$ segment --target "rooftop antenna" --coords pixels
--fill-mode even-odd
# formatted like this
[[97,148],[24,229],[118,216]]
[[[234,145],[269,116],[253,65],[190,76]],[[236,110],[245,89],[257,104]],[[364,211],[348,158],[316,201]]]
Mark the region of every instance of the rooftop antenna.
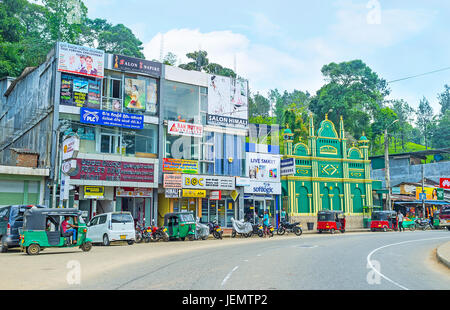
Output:
[[161,64],[163,62],[164,52],[164,34],[161,34],[160,52],[160,60]]

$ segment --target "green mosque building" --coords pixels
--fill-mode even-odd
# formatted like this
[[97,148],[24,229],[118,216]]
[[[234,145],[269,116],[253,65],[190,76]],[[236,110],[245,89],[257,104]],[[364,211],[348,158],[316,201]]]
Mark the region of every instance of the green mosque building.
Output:
[[303,223],[314,222],[314,230],[317,225],[317,213],[321,210],[342,210],[347,218],[347,228],[363,228],[363,207],[373,205],[372,188],[373,180],[370,179],[370,161],[368,157],[368,140],[363,134],[356,145],[347,146],[342,116],[339,125],[339,135],[333,123],[326,117],[320,124],[320,128],[315,132],[313,117],[309,115],[309,134],[306,143],[301,142],[293,144],[293,133],[288,127],[284,132],[284,158],[295,158],[295,174],[281,177],[282,183],[283,207],[292,221],[299,221]]

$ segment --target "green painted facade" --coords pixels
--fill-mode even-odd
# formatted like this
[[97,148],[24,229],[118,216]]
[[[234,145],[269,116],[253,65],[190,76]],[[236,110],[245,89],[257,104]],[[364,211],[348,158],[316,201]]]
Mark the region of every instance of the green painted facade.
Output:
[[340,210],[349,215],[362,215],[364,206],[373,206],[372,195],[372,180],[370,180],[370,161],[368,157],[368,139],[362,135],[357,145],[348,146],[344,131],[343,120],[340,120],[339,135],[334,125],[327,117],[320,124],[320,128],[315,132],[313,118],[309,116],[309,134],[307,143],[301,142],[293,145],[293,135],[289,130],[285,130],[285,151],[284,158],[294,158],[296,163],[296,172],[294,176],[282,176],[283,206],[288,212],[290,216],[316,216],[319,210]]
[[8,175],[10,174],[0,174],[0,205],[40,204],[39,203],[42,194],[41,183],[42,177],[36,176]]

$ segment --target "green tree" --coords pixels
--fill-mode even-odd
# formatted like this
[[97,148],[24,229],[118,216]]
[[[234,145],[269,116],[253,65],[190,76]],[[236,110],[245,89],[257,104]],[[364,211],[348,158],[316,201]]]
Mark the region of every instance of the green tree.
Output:
[[446,110],[445,113],[440,119],[435,129],[435,133],[432,138],[433,142],[433,146],[436,148],[446,148],[450,147],[450,110]]
[[[293,131],[294,135],[294,144],[301,141],[305,142],[307,138],[309,132],[308,131],[306,109],[305,107],[298,107],[295,103],[291,103],[291,105],[285,110],[283,115],[284,123],[283,122],[284,127],[288,127]],[[280,141],[281,145],[284,141]]]
[[175,66],[178,60],[177,56],[171,52],[168,52],[164,58],[163,61],[164,64],[168,65]]
[[[333,63],[323,66],[321,71],[327,83],[317,91],[316,95],[312,98],[309,106],[311,111],[316,115],[315,122],[319,122],[324,118],[327,113],[330,120],[337,124],[341,115],[343,117],[346,130],[353,136],[360,136],[363,131],[370,132],[370,125],[377,113],[383,106],[384,97],[390,93],[386,81],[381,78],[364,63],[360,60],[353,60],[353,61],[338,63],[340,64]],[[375,137],[368,137],[373,140]]]
[[270,90],[269,94],[269,98],[272,103],[274,107],[273,111],[278,123],[283,125],[284,121],[284,114],[287,109],[291,107],[292,104],[299,108],[308,107],[310,100],[310,95],[307,91],[306,93],[298,90],[295,90],[291,93],[285,90],[282,95],[279,93],[278,89],[273,89],[275,90]]
[[210,74],[214,74],[236,78],[236,73],[231,69],[224,67],[219,64],[215,63],[210,63],[208,57],[208,53],[205,51],[200,50],[200,51],[191,52],[186,54],[187,58],[193,60],[185,64],[180,64],[179,67],[186,70],[202,71]]
[[249,95],[248,108],[249,119],[250,118],[254,118],[259,116],[264,118],[269,117],[270,105],[270,101],[258,92],[257,94],[253,96]]
[[429,144],[432,139],[432,135],[434,123],[435,119],[434,120],[433,110],[428,100],[424,96],[420,101],[419,106],[416,112],[418,126],[421,132],[426,150],[429,146]]
[[446,111],[450,110],[450,86],[446,84],[444,87],[445,88],[443,92],[438,95],[439,105],[440,103],[441,107],[440,113],[442,116],[446,114]]
[[414,110],[406,101],[402,100],[393,100],[389,102],[392,104],[392,109],[398,117],[398,122],[397,131],[400,137],[401,143],[402,151],[405,151],[405,143],[407,138],[407,134],[409,131],[411,126],[406,126],[412,121],[412,117]]

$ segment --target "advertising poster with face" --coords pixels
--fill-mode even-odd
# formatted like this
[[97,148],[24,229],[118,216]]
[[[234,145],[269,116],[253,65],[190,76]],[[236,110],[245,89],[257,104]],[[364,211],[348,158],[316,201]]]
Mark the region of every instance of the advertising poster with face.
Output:
[[124,106],[129,109],[146,110],[146,85],[145,80],[141,80],[128,78],[125,78],[125,97]]
[[104,51],[92,48],[65,43],[60,42],[58,46],[59,48],[58,71],[99,78],[103,78],[104,74]]
[[230,99],[231,81],[229,77],[226,77],[214,75],[209,75],[208,96],[208,113],[214,115],[218,115],[229,116],[230,110]]

